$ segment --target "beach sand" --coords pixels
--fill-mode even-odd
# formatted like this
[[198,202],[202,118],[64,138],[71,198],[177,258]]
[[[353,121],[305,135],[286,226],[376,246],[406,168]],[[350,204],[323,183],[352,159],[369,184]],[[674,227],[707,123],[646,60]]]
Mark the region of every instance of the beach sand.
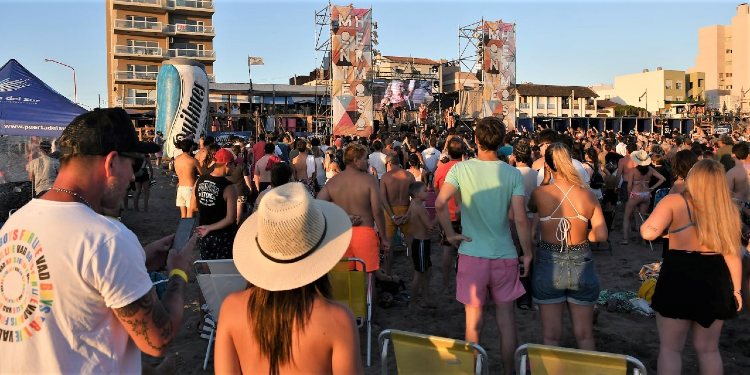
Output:
[[[380,351],[377,345],[377,336],[384,329],[390,328],[461,339],[464,335],[464,319],[463,306],[454,299],[455,279],[447,290],[443,290],[441,283],[440,257],[441,251],[437,243],[433,242],[433,276],[431,282],[438,308],[430,310],[409,307],[404,303],[397,303],[386,310],[375,305],[373,309],[372,366],[364,370],[368,374],[380,374]],[[655,319],[632,313],[609,312],[603,307],[594,328],[597,350],[630,355],[642,360],[650,373],[655,373],[659,345]],[[632,243],[628,246],[615,245],[612,256],[606,251],[595,252],[594,256],[602,289],[637,292],[640,283],[638,273],[642,265],[660,259],[661,247],[656,245],[653,252],[648,246]],[[135,232],[144,244],[171,233],[175,230],[179,214],[174,204],[175,187],[170,185],[170,177],[164,175],[161,170],[155,169],[157,183],[151,189],[149,212],[125,211],[122,221]],[[197,328],[199,317],[199,288],[193,277],[187,289],[185,320],[182,329],[169,349],[170,353],[178,353],[177,368],[179,374],[213,373],[211,361],[207,371],[201,370],[208,340],[200,339]],[[744,312],[740,317],[725,323],[720,344],[726,374],[743,374],[750,366],[750,320]],[[481,344],[489,354],[490,374],[501,374],[498,333],[494,320],[494,307],[487,306]],[[524,311],[516,309],[516,317],[520,343],[542,343],[540,314],[536,311]],[[407,280],[411,280],[413,267],[410,258],[397,248],[394,268],[396,273]],[[683,374],[698,374],[697,359],[689,337],[683,357]],[[566,314],[562,346],[575,347],[575,341]],[[365,329],[360,331],[363,364],[365,357]],[[390,354],[390,373],[395,373],[395,364]],[[156,359],[143,357],[150,363],[158,363]],[[620,238],[619,233],[615,232],[614,238]]]

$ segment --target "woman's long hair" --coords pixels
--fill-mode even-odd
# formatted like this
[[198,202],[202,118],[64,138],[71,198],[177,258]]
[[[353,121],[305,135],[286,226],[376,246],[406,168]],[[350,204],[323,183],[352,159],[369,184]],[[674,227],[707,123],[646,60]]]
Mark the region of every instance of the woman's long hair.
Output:
[[578,172],[572,163],[572,158],[567,146],[562,143],[554,143],[547,147],[544,157],[547,164],[556,174],[557,178],[563,179],[574,185],[584,188],[586,188],[586,185]]
[[256,287],[251,294],[248,303],[248,316],[253,326],[254,338],[258,344],[261,355],[269,359],[269,375],[278,375],[280,367],[292,361],[292,345],[294,330],[298,333],[303,332],[307,323],[311,317],[313,305],[316,298],[331,298],[331,285],[327,274],[310,284],[296,289],[284,291],[269,291]]
[[719,162],[709,159],[704,159],[695,164],[690,171],[686,179],[686,196],[694,209],[693,220],[695,222],[698,240],[703,246],[725,255],[735,255],[739,254],[741,228],[738,209],[733,202],[725,176],[724,168]]

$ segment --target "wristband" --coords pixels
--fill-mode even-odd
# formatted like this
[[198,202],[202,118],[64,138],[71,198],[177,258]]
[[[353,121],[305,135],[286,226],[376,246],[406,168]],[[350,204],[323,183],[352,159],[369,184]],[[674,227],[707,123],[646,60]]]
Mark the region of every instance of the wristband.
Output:
[[187,282],[188,284],[188,277],[185,271],[175,268],[176,269],[172,269],[169,273],[169,278],[171,279],[174,275],[178,276],[184,280],[186,284]]

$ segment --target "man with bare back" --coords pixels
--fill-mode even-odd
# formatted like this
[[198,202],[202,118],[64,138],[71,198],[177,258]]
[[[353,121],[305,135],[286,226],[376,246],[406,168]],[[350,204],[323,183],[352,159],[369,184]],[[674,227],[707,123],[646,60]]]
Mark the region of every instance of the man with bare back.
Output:
[[179,147],[183,152],[174,159],[174,168],[178,178],[178,183],[176,199],[176,206],[179,207],[181,218],[189,218],[193,216],[193,208],[190,204],[191,201],[193,188],[195,184],[196,178],[200,171],[199,162],[190,154],[193,147],[193,142],[189,139],[184,139],[179,142]]
[[[410,184],[416,181],[414,176],[400,166],[397,154],[388,154],[386,158],[386,172],[382,177],[380,181],[380,191],[385,219],[385,241],[391,244],[396,233],[396,229],[400,227],[403,236],[410,237],[406,214],[410,205],[409,188]],[[386,257],[385,262],[385,270],[388,275],[391,271],[391,257]],[[406,238],[406,243],[410,244],[410,238]]]
[[[390,250],[390,244],[386,241],[380,242],[379,238],[385,239],[385,226],[381,198],[377,181],[373,176],[367,173],[368,168],[367,149],[359,144],[350,144],[345,148],[343,157],[346,168],[329,180],[318,195],[318,199],[330,201],[336,204],[346,211],[352,220],[353,227],[352,240],[345,254],[346,257],[356,257],[364,260],[367,272],[373,272],[378,270],[380,265],[379,251],[381,245],[386,255]],[[374,229],[377,225],[378,232]]]

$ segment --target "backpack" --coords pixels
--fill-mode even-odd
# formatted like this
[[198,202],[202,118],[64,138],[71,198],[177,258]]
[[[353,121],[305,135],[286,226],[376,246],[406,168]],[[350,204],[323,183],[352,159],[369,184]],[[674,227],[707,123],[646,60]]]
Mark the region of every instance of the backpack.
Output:
[[590,180],[590,184],[589,184],[591,189],[601,189],[604,185],[604,178],[598,168],[594,168],[590,163],[585,163],[593,169],[593,173]]

